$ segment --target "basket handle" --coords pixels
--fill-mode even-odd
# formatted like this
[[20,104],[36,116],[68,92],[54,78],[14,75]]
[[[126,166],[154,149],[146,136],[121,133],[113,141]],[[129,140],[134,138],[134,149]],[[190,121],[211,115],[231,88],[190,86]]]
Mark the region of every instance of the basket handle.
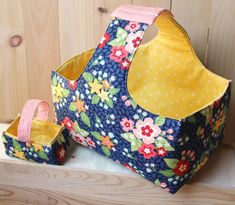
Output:
[[141,23],[145,23],[149,25],[151,25],[158,16],[164,11],[171,13],[169,10],[163,8],[155,7],[147,7],[131,5],[122,5],[115,9],[114,11],[111,15],[111,16],[119,18],[130,21],[133,21]]
[[37,109],[38,110],[37,112],[36,119],[45,121],[48,119],[49,113],[49,106],[47,102],[40,100],[34,99],[30,99],[32,100],[28,100],[24,106],[22,111],[19,123],[17,133],[18,140],[22,142],[26,142],[30,143],[30,132],[34,115]]

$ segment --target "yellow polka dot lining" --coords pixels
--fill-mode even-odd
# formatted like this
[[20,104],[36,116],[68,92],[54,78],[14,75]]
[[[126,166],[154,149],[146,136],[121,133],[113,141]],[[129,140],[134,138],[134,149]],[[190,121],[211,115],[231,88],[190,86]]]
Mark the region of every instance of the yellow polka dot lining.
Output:
[[[178,23],[166,12],[159,16],[155,22],[159,30],[157,37],[145,44],[141,45],[137,51],[132,63],[129,71],[127,84],[130,95],[140,106],[150,112],[166,117],[177,119],[182,119],[196,112],[209,105],[222,96],[228,87],[229,81],[207,70],[200,62],[195,54],[190,41],[186,33]],[[70,80],[76,80],[82,73],[85,67],[92,56],[94,49],[91,49],[71,59],[62,65],[57,71],[61,75]]]

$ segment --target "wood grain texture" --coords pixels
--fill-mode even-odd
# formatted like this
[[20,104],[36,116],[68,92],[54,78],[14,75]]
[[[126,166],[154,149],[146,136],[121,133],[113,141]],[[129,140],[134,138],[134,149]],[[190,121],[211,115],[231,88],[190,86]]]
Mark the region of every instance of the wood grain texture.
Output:
[[[208,67],[214,72],[235,82],[235,29],[234,25],[235,13],[235,1],[231,0],[227,0],[225,1],[221,0],[212,1],[212,10],[211,17],[209,38],[208,51]],[[233,84],[232,89],[232,96],[229,113],[229,117],[226,129],[225,142],[230,143],[235,143],[235,136],[233,131],[235,123],[235,87]]]
[[174,15],[175,19],[182,25],[187,32],[191,40],[197,54],[201,61],[204,63],[206,62],[207,42],[207,40],[209,24],[211,8],[211,0],[196,0],[198,1],[192,0],[172,0],[171,10]]
[[50,74],[52,69],[56,68],[60,64],[59,45],[59,36],[58,17],[57,0],[43,0],[37,1],[25,0],[21,2],[23,7],[24,15],[25,38],[27,50],[26,54],[27,58],[27,65],[29,96],[31,98],[35,98],[44,99],[52,104],[51,92],[50,85]]
[[[60,45],[61,54],[60,52],[61,63],[75,55],[97,46],[110,20],[110,15],[115,8],[122,4],[130,4],[131,0],[122,0],[118,1],[112,0],[76,0],[66,1],[62,0],[58,0],[59,16]],[[99,7],[107,9],[107,13],[103,13],[98,11]]]
[[[14,118],[21,108],[28,97],[28,85],[27,74],[26,55],[26,51],[24,35],[24,24],[22,8],[21,2],[17,0],[1,0],[0,13],[0,85],[1,89],[0,104],[0,121],[6,121]],[[9,43],[10,38],[14,35],[20,35],[23,39],[21,44],[17,47],[11,47]]]
[[[107,173],[92,172],[88,170],[51,166],[45,165],[31,164],[25,165],[21,163],[6,161],[1,161],[0,169],[1,173],[0,181],[1,181],[0,201],[3,200],[29,202],[33,200],[39,204],[42,199],[44,204],[56,204],[56,200],[61,202],[61,204],[79,204],[108,204],[112,205],[129,204],[156,204],[156,201],[166,204],[223,204],[234,204],[235,198],[235,188],[210,187],[204,184],[199,184],[195,183],[185,185],[177,194],[172,195],[159,188],[156,188],[155,185],[139,177],[124,175],[118,175]],[[24,187],[20,192],[19,186]]]

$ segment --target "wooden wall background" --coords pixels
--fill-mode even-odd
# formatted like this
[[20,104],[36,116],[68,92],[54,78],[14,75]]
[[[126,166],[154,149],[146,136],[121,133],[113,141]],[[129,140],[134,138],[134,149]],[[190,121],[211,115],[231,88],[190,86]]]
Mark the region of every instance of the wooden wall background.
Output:
[[[23,105],[28,98],[41,98],[51,102],[50,79],[50,71],[58,66],[66,60],[74,55],[96,46],[104,31],[108,23],[110,14],[118,5],[125,4],[135,4],[165,7],[171,10],[178,21],[188,32],[198,55],[204,64],[213,71],[220,75],[235,81],[235,28],[234,24],[235,14],[235,0],[0,0],[0,86],[1,90],[0,101],[0,121],[7,121],[13,119],[21,109]],[[235,136],[232,131],[235,120],[235,86],[233,86],[231,107],[225,142],[235,142]],[[98,8],[104,8],[102,13]],[[154,35],[149,33],[148,38]]]

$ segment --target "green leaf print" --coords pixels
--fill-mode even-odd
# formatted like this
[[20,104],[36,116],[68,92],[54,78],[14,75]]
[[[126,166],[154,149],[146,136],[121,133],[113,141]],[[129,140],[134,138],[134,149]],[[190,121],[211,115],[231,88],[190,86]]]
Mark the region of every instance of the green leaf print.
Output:
[[114,88],[110,88],[109,93],[112,95],[116,95],[119,91],[119,89],[117,88],[112,87]]
[[45,160],[48,161],[49,161],[48,157],[44,151],[38,151],[37,153],[40,158]]
[[84,72],[83,76],[85,80],[89,83],[91,83],[93,81],[94,77],[92,76],[93,75],[87,72]]
[[155,120],[155,124],[158,126],[162,126],[165,122],[165,118],[163,117],[158,116]]
[[52,83],[55,87],[57,84],[57,79],[55,74],[52,79]]
[[75,131],[83,137],[87,137],[89,134],[90,133],[80,128],[76,120],[74,123],[74,125]]
[[69,90],[65,89],[63,89],[63,97],[68,97],[69,93]]
[[105,146],[101,146],[101,148],[103,152],[106,156],[110,156],[111,154],[110,150]]
[[135,109],[137,107],[137,103],[133,100],[131,102],[132,107]]
[[57,138],[57,142],[60,144],[64,143],[65,141],[65,139],[63,135],[62,134],[61,132]]
[[80,115],[81,118],[84,123],[89,127],[91,126],[89,117],[87,115],[85,112],[81,112]]
[[96,121],[97,123],[101,123],[101,122],[100,118],[96,115]]
[[155,141],[155,144],[157,148],[163,147],[168,151],[174,151],[174,149],[167,140],[162,137],[157,137]]
[[117,30],[117,34],[116,36],[117,38],[108,43],[109,45],[116,46],[124,46],[126,44],[126,40],[128,33],[127,35],[127,31],[119,27]]
[[69,110],[74,111],[74,113],[77,109],[76,104],[73,102],[71,102],[69,106]]
[[92,104],[96,104],[99,103],[100,97],[97,95],[93,95],[92,98],[91,104],[92,102]]
[[93,131],[95,132],[91,132],[91,135],[94,136],[97,140],[101,141],[102,139],[101,140],[101,135],[97,132]]
[[189,117],[188,116],[187,121],[188,121],[192,123],[196,123],[196,119],[194,115],[193,115]]
[[106,101],[106,103],[112,110],[113,106],[113,101],[110,99]]
[[5,137],[2,135],[2,142],[4,143],[8,143]]
[[138,150],[138,149],[141,145],[142,143],[140,139],[134,138],[131,142],[131,151],[135,151]]
[[22,149],[20,144],[17,140],[13,139],[13,145],[15,149],[16,150],[20,152],[22,151]]
[[121,136],[122,137],[129,142],[133,142],[131,141],[136,138],[134,134],[130,132],[128,133],[122,133]]
[[206,119],[205,125],[207,125],[209,122],[211,118],[212,112],[211,108],[206,108],[202,110],[201,113],[203,115],[207,118]]
[[120,27],[117,29],[117,38],[122,39],[120,40],[125,40],[126,39],[128,34],[126,30]]
[[175,174],[172,170],[168,169],[170,170],[161,170],[160,173],[165,176],[167,177],[171,177],[175,175]]
[[160,182],[158,178],[157,180],[154,181],[155,184],[159,186],[160,186]]
[[180,161],[177,159],[164,159],[164,160],[169,168],[173,169],[178,165],[176,164]]

